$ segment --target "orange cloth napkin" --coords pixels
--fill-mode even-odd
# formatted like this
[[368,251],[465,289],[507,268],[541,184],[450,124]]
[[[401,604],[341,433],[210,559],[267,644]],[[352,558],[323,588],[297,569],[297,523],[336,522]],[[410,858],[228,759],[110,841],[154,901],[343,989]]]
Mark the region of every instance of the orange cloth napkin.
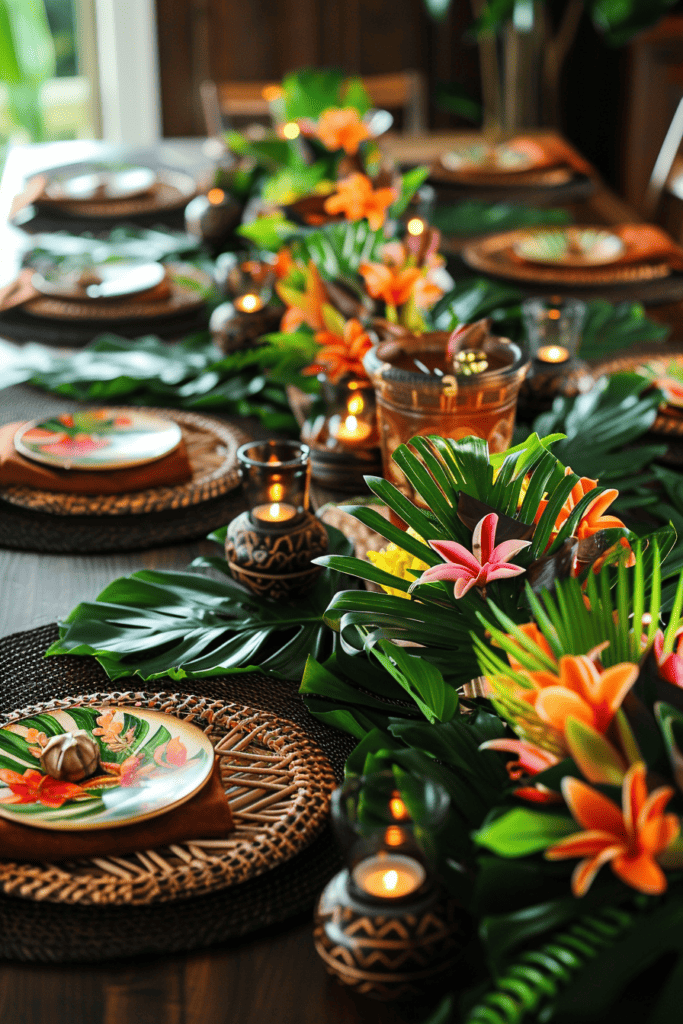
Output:
[[591,164],[583,158],[568,144],[561,139],[553,137],[533,137],[517,136],[506,145],[511,149],[529,155],[533,161],[533,167],[528,170],[539,170],[559,166],[567,166],[579,173],[594,176],[595,172]]
[[201,790],[185,803],[157,817],[124,827],[70,832],[29,827],[0,817],[0,855],[3,860],[16,860],[34,862],[58,862],[82,857],[105,856],[118,856],[195,839],[225,838],[234,828],[231,811],[223,789],[217,758],[211,776]]
[[627,224],[607,228],[620,237],[626,246],[626,251],[617,262],[621,264],[627,263],[666,262],[675,270],[683,271],[683,249],[678,245],[661,229],[655,226],[647,224]]
[[14,447],[14,436],[23,423],[15,422],[0,428],[0,485],[23,485],[42,490],[88,494],[113,494],[146,489],[150,487],[179,484],[191,479],[192,472],[184,442],[162,459],[140,466],[109,471],[63,470],[32,461],[19,454]]

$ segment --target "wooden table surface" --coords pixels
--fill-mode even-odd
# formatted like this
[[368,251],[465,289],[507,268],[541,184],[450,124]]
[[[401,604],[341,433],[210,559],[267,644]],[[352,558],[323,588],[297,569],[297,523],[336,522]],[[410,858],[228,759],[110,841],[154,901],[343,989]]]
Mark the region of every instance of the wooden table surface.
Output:
[[[385,1006],[352,995],[327,977],[313,946],[311,921],[305,918],[266,934],[257,934],[228,945],[201,952],[91,966],[47,966],[0,963],[0,1019],[3,1024],[268,1024],[400,1024],[420,1018],[421,1009]],[[182,569],[200,552],[209,552],[213,546],[204,541],[137,552],[106,555],[54,555],[0,550],[0,636],[52,622],[68,613],[80,600],[92,599],[114,578],[143,568]],[[59,148],[27,147],[12,159],[0,197],[0,209],[8,207],[22,172],[90,157],[99,147],[78,151],[78,143]],[[571,207],[578,221],[607,224],[638,218],[614,195],[601,185],[591,200]],[[653,317],[673,325],[675,340],[683,341],[683,303],[651,310]],[[0,423],[8,421],[3,414],[3,394],[0,390]]]

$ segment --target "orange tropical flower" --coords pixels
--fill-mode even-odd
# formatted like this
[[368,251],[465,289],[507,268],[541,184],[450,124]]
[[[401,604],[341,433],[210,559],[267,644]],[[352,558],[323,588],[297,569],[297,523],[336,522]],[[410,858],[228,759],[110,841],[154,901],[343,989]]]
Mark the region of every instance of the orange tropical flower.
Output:
[[[527,639],[530,639],[543,655],[545,655],[553,661],[556,661],[549,644],[546,638],[534,621],[517,626]],[[507,652],[507,655],[510,666],[516,671],[523,670],[523,666],[520,663],[511,653]],[[512,636],[508,634],[507,638],[511,640],[516,639]]]
[[81,786],[71,783],[57,780],[48,775],[43,775],[36,770],[28,769],[22,774],[6,769],[0,769],[0,780],[10,788],[12,795],[0,798],[0,802],[4,804],[22,804],[39,803],[45,806],[55,808],[61,807],[65,802],[79,796],[87,795],[85,790]]
[[323,306],[328,300],[324,285],[315,266],[311,260],[305,273],[305,291],[300,291],[288,285],[282,281],[278,281],[275,287],[278,295],[288,307],[281,322],[281,331],[291,333],[297,330],[301,325],[306,324],[314,330],[324,330]]
[[346,108],[330,108],[324,111],[319,119],[315,133],[326,148],[332,151],[343,149],[348,155],[355,155],[361,142],[366,140],[371,136],[368,126],[363,123],[358,112],[354,107]]
[[662,786],[648,795],[645,764],[637,763],[629,769],[622,784],[622,808],[580,780],[567,776],[562,781],[562,792],[573,817],[586,830],[569,836],[547,850],[546,859],[557,860],[579,857],[583,858],[574,870],[572,877],[572,892],[578,897],[585,895],[600,868],[610,862],[612,870],[625,883],[643,893],[654,895],[664,892],[668,888],[665,875],[655,858],[680,834],[680,822],[675,814],[664,814],[664,809],[674,793],[673,787]]
[[187,749],[179,738],[173,737],[165,744],[155,750],[153,756],[156,763],[162,767],[169,767],[174,768],[183,766],[187,759]]
[[367,376],[362,361],[363,357],[372,345],[372,341],[358,319],[350,319],[345,324],[342,336],[329,330],[318,331],[314,338],[321,346],[314,363],[303,369],[305,375],[314,375],[323,371],[334,384],[347,374],[363,377]]
[[285,246],[278,251],[273,266],[277,280],[285,279],[295,265],[289,249]]
[[367,217],[372,230],[378,230],[384,222],[387,209],[398,197],[397,191],[391,187],[373,190],[371,181],[365,174],[354,173],[338,182],[336,192],[325,201],[325,211],[331,215],[343,214],[347,220],[356,221]]
[[568,719],[573,718],[604,734],[638,676],[638,665],[625,662],[600,671],[589,655],[565,655],[559,659],[559,675],[546,671],[526,671],[522,673],[533,685],[533,689],[517,689],[516,696],[532,704],[540,720],[564,735]]
[[388,305],[395,307],[402,305],[409,300],[421,275],[420,270],[415,267],[397,268],[378,263],[365,263],[360,265],[359,269],[364,279],[367,290],[372,297],[377,299],[381,298]]
[[413,293],[416,305],[420,309],[428,309],[443,296],[443,289],[431,279],[428,273],[422,273],[415,283]]
[[[584,514],[576,528],[575,535],[579,540],[588,538],[602,530],[617,528],[625,528],[625,524],[616,516],[603,514],[620,493],[615,489],[608,489],[595,497]],[[583,497],[598,486],[597,480],[582,477],[572,490],[559,513],[552,531],[549,544],[553,542],[573,510]],[[548,500],[541,500],[534,522],[538,523],[548,504]],[[565,471],[565,475],[570,475],[572,471],[568,466]],[[631,559],[628,564],[634,564],[633,554]]]

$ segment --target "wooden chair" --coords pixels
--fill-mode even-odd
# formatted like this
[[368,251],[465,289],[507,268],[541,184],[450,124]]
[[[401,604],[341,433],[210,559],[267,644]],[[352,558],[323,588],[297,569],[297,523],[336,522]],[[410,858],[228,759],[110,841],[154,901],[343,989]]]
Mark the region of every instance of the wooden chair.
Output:
[[[201,101],[208,136],[214,136],[220,134],[228,122],[235,117],[256,119],[268,117],[270,112],[269,99],[279,87],[278,82],[222,82],[204,81],[200,88]],[[427,100],[424,76],[419,71],[408,70],[391,74],[363,76],[362,82],[375,107],[392,111],[403,111],[403,133],[409,135],[418,135],[426,131],[426,114]]]

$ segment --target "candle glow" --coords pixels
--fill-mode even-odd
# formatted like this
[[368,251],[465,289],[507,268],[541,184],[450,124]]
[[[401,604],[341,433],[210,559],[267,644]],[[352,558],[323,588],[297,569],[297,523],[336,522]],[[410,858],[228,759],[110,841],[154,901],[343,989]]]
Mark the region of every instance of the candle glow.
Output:
[[300,126],[295,122],[287,122],[282,129],[282,133],[286,139],[293,140],[297,138],[300,134]]
[[395,899],[409,895],[419,889],[426,877],[425,869],[418,861],[404,855],[379,853],[362,861],[353,869],[352,876],[357,886],[369,895],[382,898]]
[[222,189],[218,188],[211,188],[207,194],[208,201],[213,205],[218,205],[224,201],[225,197],[225,193]]
[[272,502],[274,503],[256,506],[252,511],[252,516],[262,522],[279,523],[293,519],[296,515],[296,509],[292,506],[286,503]]
[[556,364],[566,362],[570,356],[569,350],[563,346],[557,345],[548,345],[540,348],[535,356],[539,361]]
[[408,233],[414,236],[418,236],[424,233],[425,229],[425,222],[421,219],[416,217],[410,219],[407,224],[407,229]]
[[263,301],[257,294],[249,293],[234,299],[235,308],[241,312],[250,313],[256,312],[262,309],[264,305]]

